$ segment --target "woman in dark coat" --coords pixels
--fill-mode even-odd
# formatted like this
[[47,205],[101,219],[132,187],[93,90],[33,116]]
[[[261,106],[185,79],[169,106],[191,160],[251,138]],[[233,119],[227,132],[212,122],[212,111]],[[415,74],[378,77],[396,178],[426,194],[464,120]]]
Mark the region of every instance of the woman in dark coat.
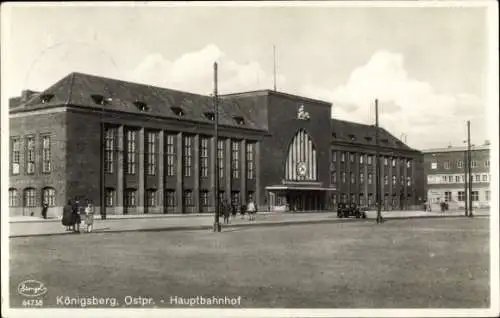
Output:
[[79,202],[77,201],[73,204],[72,209],[72,217],[73,229],[75,233],[80,233],[81,215],[80,217],[79,208]]
[[42,211],[41,213],[43,218],[46,219],[47,219],[47,216],[48,206],[47,202],[44,201],[42,205]]
[[227,200],[225,200],[223,205],[224,221],[225,224],[229,224],[229,220],[231,207]]
[[72,226],[75,224],[71,221],[73,220],[72,214],[73,214],[71,201],[69,199],[65,207],[64,205],[63,212],[62,223],[65,227],[66,225],[66,231],[70,231]]
[[231,213],[234,219],[236,217],[237,213],[237,207],[235,203],[232,203],[231,206]]

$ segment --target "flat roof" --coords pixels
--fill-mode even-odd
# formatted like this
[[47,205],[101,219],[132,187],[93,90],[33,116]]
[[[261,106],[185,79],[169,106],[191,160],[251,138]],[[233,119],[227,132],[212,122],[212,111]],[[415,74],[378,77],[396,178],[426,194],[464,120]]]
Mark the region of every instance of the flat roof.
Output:
[[225,94],[220,94],[219,97],[244,96],[260,96],[272,94],[277,95],[279,95],[296,99],[300,99],[305,101],[309,101],[324,104],[330,106],[334,105],[330,102],[325,101],[302,96],[283,92],[271,90],[269,89],[265,89],[261,90],[258,90],[241,92]]
[[[436,148],[430,148],[421,150],[422,153],[430,153],[447,152],[467,151],[467,146],[454,146],[456,147]],[[490,150],[491,146],[492,145],[471,145],[471,150]]]

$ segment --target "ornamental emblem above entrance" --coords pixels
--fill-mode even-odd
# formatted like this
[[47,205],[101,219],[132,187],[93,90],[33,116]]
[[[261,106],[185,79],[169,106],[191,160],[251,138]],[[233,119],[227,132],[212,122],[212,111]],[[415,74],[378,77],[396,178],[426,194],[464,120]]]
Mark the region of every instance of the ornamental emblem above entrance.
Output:
[[297,119],[302,120],[309,120],[310,118],[310,117],[309,113],[304,110],[304,106],[302,103],[299,107],[297,115]]
[[297,174],[302,177],[306,175],[307,171],[307,166],[305,162],[298,162],[297,165]]

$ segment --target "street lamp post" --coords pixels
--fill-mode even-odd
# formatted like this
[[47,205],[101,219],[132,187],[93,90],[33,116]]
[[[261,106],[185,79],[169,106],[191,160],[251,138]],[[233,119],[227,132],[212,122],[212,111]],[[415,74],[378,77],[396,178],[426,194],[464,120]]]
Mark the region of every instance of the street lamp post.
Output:
[[219,219],[219,186],[218,163],[218,96],[217,85],[218,81],[217,74],[217,64],[215,61],[214,66],[214,127],[214,137],[215,141],[214,156],[214,174],[215,182],[213,194],[214,196],[214,221],[213,232],[221,232],[221,225]]

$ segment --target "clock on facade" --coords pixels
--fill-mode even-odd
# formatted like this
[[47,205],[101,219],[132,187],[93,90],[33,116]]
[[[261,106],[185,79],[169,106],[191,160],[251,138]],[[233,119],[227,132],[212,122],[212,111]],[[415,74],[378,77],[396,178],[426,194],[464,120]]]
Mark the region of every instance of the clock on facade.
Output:
[[299,176],[305,176],[307,171],[307,166],[305,162],[298,162],[297,165],[297,172]]

